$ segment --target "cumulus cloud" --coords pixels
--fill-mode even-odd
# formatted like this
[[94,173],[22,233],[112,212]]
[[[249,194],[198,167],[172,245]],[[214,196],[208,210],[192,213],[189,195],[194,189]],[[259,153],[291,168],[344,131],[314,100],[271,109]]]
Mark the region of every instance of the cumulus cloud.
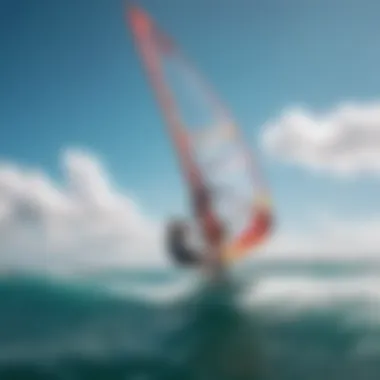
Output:
[[371,174],[380,175],[380,102],[366,104],[344,104],[325,114],[314,114],[304,109],[296,108],[285,111],[278,119],[267,123],[264,127],[262,142],[264,150],[277,159],[313,169],[321,170],[340,175],[349,176],[355,176],[361,174]]
[[364,219],[344,219],[334,216],[326,216],[321,218],[316,227],[308,231],[283,229],[278,230],[260,252],[260,258],[265,259],[287,259],[316,260],[314,259],[335,260],[339,259],[348,260],[380,260],[380,217],[375,217]]
[[[86,271],[107,267],[169,265],[168,259],[163,248],[163,223],[147,215],[132,197],[117,191],[111,182],[106,170],[94,156],[81,150],[71,149],[65,151],[62,156],[63,178],[62,184],[54,180],[41,170],[4,162],[0,164],[0,271],[10,268],[24,269],[73,270]],[[320,258],[380,257],[380,218],[371,220],[351,221],[328,218],[322,220],[320,226],[312,232],[290,231],[280,228],[262,249],[257,257],[261,259]]]
[[161,237],[160,224],[145,215],[136,202],[131,198],[116,191],[111,185],[105,169],[95,157],[81,150],[73,149],[64,152],[62,159],[64,174],[64,185],[60,186],[41,171],[8,163],[0,163],[0,266],[6,268],[15,266],[25,268],[43,267],[50,268],[84,269],[99,265],[133,265],[162,263],[165,258],[160,252]]

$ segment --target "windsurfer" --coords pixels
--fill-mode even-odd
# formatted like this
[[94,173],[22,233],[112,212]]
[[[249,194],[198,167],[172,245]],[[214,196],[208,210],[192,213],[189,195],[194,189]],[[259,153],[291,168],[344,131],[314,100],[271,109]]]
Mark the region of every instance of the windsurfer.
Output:
[[224,238],[224,232],[219,223],[214,219],[210,209],[210,201],[208,191],[203,188],[199,188],[194,194],[194,202],[193,207],[196,217],[204,232],[208,247],[203,252],[188,244],[189,230],[190,227],[183,221],[175,220],[169,223],[167,238],[167,246],[170,254],[178,264],[188,266],[206,266],[214,268],[219,267],[222,260],[222,250],[221,246]]
[[169,223],[167,234],[167,247],[170,254],[176,263],[177,264],[187,266],[200,266],[204,259],[202,253],[195,248],[196,247],[191,247],[188,243],[189,231],[189,227],[187,223],[181,220],[175,219]]

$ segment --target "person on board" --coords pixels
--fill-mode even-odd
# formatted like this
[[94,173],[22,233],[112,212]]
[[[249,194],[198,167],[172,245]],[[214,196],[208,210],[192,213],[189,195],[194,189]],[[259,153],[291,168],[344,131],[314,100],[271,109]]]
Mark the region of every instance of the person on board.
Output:
[[[169,224],[167,232],[167,247],[170,254],[174,259],[177,264],[187,266],[200,266],[213,259],[216,260],[216,256],[220,256],[219,245],[223,238],[224,232],[219,224],[218,225],[209,212],[210,202],[210,196],[208,190],[202,187],[195,190],[193,198],[193,208],[195,212],[195,216],[204,229],[207,224],[208,230],[208,236],[209,244],[214,252],[202,252],[189,245],[187,240],[189,236],[189,225],[185,222],[178,219],[172,220]],[[211,255],[215,257],[207,257]]]
[[189,266],[199,266],[203,263],[204,259],[204,255],[194,247],[190,246],[188,242],[189,232],[189,225],[185,222],[179,219],[175,219],[170,222],[168,227],[167,242],[167,247],[169,252],[171,256],[178,265]]

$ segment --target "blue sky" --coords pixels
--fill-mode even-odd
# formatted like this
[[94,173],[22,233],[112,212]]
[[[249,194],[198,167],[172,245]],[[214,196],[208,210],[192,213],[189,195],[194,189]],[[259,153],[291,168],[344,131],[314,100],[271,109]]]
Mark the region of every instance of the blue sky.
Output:
[[[1,0],[0,5],[0,146],[1,158],[19,163],[41,167],[60,181],[61,174],[58,159],[59,152],[66,147],[77,146],[88,148],[104,161],[116,185],[137,195],[145,210],[153,215],[164,216],[184,208],[186,198],[174,154],[124,20],[124,1],[114,0],[16,0]],[[380,47],[378,43],[380,2],[367,0],[350,0],[290,1],[206,0],[186,1],[180,0],[138,1],[182,47],[207,77],[230,108],[253,147],[259,148],[262,124],[280,115],[286,107],[297,106],[320,112],[333,109],[345,101],[369,102],[379,98],[380,78]],[[380,207],[377,201],[379,180],[370,177],[348,182],[330,175],[316,174],[305,168],[294,167],[261,157],[274,194],[278,216],[282,222],[300,226],[310,219],[310,213],[317,209],[330,210],[344,216],[379,214]]]

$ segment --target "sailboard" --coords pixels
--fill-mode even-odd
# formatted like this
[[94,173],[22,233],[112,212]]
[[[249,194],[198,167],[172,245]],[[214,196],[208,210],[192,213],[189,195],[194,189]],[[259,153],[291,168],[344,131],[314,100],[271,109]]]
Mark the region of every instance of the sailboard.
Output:
[[[155,95],[177,155],[189,191],[190,205],[205,244],[212,245],[215,228],[223,226],[224,238],[221,250],[223,262],[229,262],[242,258],[252,252],[268,238],[272,230],[273,216],[270,193],[252,153],[245,143],[240,131],[227,108],[184,53],[170,37],[166,35],[146,11],[134,5],[129,5],[127,11],[127,21],[132,31],[136,45]],[[207,201],[197,205],[197,191],[206,189],[210,195]]]

